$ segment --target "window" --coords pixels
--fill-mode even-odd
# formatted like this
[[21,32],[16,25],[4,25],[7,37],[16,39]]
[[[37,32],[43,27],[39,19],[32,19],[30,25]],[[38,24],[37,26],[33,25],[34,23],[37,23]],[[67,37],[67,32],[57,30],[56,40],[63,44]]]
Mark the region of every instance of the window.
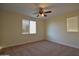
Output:
[[22,22],[22,34],[36,34],[36,21],[29,20],[23,19]]
[[32,34],[36,33],[36,22],[34,21],[30,21],[30,34]]
[[75,17],[67,18],[67,32],[78,32],[78,17],[76,15]]

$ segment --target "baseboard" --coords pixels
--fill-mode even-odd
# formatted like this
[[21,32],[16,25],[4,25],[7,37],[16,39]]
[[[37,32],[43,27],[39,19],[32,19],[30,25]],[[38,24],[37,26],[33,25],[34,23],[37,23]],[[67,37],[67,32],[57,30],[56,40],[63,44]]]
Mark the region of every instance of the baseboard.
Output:
[[[5,46],[1,47],[1,49],[3,49],[13,47],[20,46],[25,44],[36,43],[34,42],[44,41],[42,40],[36,40],[38,41],[28,42],[19,43],[15,45]],[[45,39],[44,38],[44,40],[45,40]]]
[[47,41],[53,42],[66,46],[79,49],[79,46],[69,44],[64,42],[61,42],[50,40]]

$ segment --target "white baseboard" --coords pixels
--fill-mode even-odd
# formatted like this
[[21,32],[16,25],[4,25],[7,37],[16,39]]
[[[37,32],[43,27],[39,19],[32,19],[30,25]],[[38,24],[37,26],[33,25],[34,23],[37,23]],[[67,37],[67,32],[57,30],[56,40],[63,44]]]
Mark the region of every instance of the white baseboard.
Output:
[[[39,40],[35,41],[31,42],[31,41],[19,43],[10,45],[0,46],[0,50],[4,48],[6,48],[16,46],[26,44],[36,42],[41,41],[42,40]],[[44,40],[45,40],[45,39],[44,38]]]
[[53,41],[54,40],[49,40],[47,41],[55,42],[59,44],[60,44],[71,47],[79,49],[79,46],[78,45],[74,45],[63,42]]

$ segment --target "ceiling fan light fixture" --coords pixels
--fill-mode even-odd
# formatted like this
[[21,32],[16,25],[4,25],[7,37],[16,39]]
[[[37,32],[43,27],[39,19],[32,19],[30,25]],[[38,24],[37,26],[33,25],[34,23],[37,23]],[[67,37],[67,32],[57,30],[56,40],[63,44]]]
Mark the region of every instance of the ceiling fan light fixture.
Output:
[[44,14],[41,14],[41,16],[44,16]]
[[43,18],[44,14],[42,14],[44,13],[40,14],[37,16],[42,16]]

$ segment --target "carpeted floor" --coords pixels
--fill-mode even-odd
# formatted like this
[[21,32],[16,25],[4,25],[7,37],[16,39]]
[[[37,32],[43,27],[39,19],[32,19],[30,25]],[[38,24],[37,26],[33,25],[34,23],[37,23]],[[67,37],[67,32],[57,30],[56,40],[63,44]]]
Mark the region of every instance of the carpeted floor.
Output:
[[9,48],[7,48],[2,51],[5,51],[1,54],[5,55],[16,56],[79,56],[79,49],[69,47],[55,43],[47,41],[38,41],[40,42],[31,43],[22,45]]

